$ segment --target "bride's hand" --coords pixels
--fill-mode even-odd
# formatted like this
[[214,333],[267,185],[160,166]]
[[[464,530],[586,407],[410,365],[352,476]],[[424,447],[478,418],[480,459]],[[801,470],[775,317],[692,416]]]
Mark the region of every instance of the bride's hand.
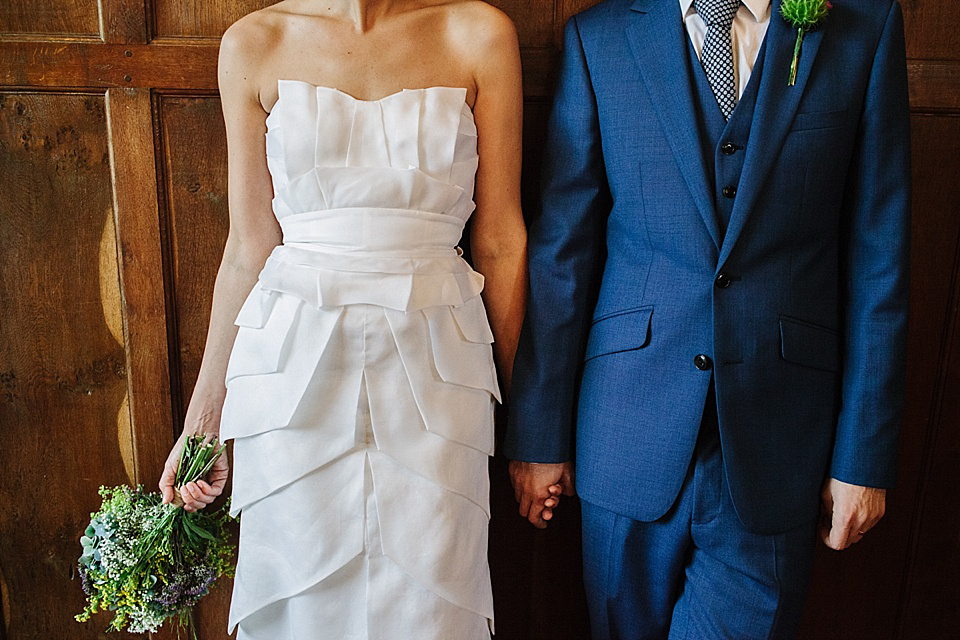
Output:
[[[206,477],[195,482],[186,483],[178,490],[185,511],[194,512],[212,503],[223,492],[229,472],[229,463],[225,451],[216,461]],[[173,502],[177,491],[174,486],[177,468],[186,438],[197,433],[215,434],[219,426],[219,412],[213,412],[215,416],[208,414],[205,420],[192,420],[192,406],[187,412],[186,423],[194,427],[185,427],[167,458],[159,482],[163,504]],[[202,423],[206,428],[200,428]],[[215,422],[216,426],[210,423]]]

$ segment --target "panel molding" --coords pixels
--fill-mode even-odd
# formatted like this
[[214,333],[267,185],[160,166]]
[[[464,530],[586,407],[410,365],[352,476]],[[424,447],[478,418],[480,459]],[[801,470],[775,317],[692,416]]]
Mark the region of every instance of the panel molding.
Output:
[[65,44],[0,42],[0,86],[45,87],[78,87],[101,88],[123,87],[144,88],[183,88],[216,89],[217,46],[173,46],[69,43]]

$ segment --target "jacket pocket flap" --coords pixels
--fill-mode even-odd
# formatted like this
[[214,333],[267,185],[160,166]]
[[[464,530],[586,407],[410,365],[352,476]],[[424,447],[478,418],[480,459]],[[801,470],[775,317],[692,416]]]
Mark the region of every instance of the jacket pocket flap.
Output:
[[812,130],[817,129],[834,128],[842,125],[846,119],[848,113],[846,109],[816,112],[801,112],[796,114],[790,129],[791,131]]
[[585,360],[608,354],[639,349],[647,346],[650,340],[650,329],[653,306],[647,306],[623,311],[603,317],[595,321],[590,330],[585,356]]
[[781,356],[786,361],[813,368],[832,372],[837,371],[839,364],[839,336],[837,332],[827,327],[780,315]]

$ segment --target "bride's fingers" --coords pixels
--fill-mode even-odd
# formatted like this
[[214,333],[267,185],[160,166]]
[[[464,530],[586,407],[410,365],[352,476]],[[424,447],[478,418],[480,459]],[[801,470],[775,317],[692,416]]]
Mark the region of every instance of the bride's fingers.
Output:
[[182,486],[179,490],[180,495],[183,502],[182,508],[188,512],[193,512],[197,510],[197,506],[194,499],[186,486]]
[[195,499],[197,501],[205,505],[210,504],[216,499],[217,495],[208,494],[196,483],[192,483],[191,492]]
[[186,483],[181,489],[181,494],[187,493],[184,501],[186,506],[196,509],[201,509],[215,500],[216,496],[209,496],[205,494],[196,483]]
[[206,496],[215,497],[219,496],[223,490],[223,483],[211,485],[202,480],[198,480],[197,485]]
[[169,464],[165,466],[159,481],[159,487],[162,497],[162,502],[166,504],[173,501],[175,493],[174,487],[175,473],[172,467]]

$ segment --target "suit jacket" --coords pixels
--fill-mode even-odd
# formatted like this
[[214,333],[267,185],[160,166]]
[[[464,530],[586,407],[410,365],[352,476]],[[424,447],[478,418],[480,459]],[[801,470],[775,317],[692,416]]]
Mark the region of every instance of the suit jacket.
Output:
[[688,42],[676,0],[609,0],[569,20],[545,155],[542,210],[530,231],[530,302],[517,358],[505,454],[512,459],[553,463],[570,459],[575,432],[577,490],[585,500],[639,520],[656,520],[672,506],[689,468],[709,387],[714,384],[726,477],[739,517],[756,532],[781,532],[817,516],[820,489],[827,475],[857,485],[888,487],[894,482],[898,431],[903,401],[909,246],[909,119],[902,14],[894,0],[845,0],[834,5],[825,24],[805,35],[795,87],[787,83],[797,33],[774,11],[766,37],[758,97],[733,210],[723,236],[716,217],[714,176],[708,174],[696,123],[696,103],[684,50]]

